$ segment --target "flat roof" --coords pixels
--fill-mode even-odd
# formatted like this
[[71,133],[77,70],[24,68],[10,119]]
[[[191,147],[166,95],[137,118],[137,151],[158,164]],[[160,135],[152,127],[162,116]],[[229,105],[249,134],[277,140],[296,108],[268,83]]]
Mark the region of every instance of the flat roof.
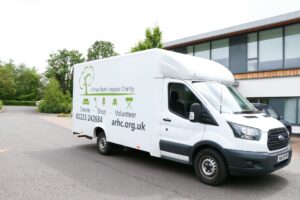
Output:
[[219,39],[227,37],[244,33],[256,31],[276,27],[293,23],[300,22],[300,11],[295,11],[293,12],[276,16],[268,18],[247,23],[218,30],[213,31],[195,35],[188,37],[187,37],[164,43],[164,49],[168,49],[185,46],[194,44],[210,40]]

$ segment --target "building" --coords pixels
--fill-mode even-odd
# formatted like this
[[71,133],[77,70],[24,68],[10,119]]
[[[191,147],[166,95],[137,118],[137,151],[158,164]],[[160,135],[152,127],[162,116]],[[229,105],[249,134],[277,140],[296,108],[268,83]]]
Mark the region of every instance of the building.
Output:
[[239,91],[252,102],[259,102],[269,104],[286,120],[295,125],[300,125],[300,11],[294,12],[261,20],[206,33],[171,41],[164,44],[164,48],[170,50],[199,57],[210,59],[220,63],[227,67],[234,75],[237,82],[237,86]]

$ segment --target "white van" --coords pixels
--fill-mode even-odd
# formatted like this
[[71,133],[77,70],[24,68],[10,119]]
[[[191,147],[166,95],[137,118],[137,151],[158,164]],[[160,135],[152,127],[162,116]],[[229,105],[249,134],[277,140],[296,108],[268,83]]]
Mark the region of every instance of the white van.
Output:
[[105,155],[110,153],[116,144],[148,152],[153,156],[193,165],[197,176],[202,182],[212,185],[216,185],[225,181],[229,174],[236,175],[249,175],[269,173],[288,165],[291,159],[292,152],[289,143],[289,136],[285,127],[281,122],[258,111],[233,87],[234,77],[228,69],[216,62],[164,50],[155,49],[74,65],[73,112],[73,133],[90,139],[97,138],[97,146],[100,153]]

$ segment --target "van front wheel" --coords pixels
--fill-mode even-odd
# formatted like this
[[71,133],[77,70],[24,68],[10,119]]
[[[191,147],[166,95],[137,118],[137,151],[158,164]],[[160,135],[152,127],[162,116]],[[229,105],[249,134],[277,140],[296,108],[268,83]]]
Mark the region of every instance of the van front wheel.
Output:
[[226,180],[228,176],[228,172],[227,167],[225,161],[221,155],[216,151],[212,149],[204,149],[199,152],[196,156],[194,162],[194,167],[196,175],[200,180],[202,182],[209,185],[218,185],[226,181]]
[[111,154],[112,150],[112,144],[107,141],[106,138],[105,134],[104,133],[100,133],[97,138],[97,148],[100,154],[107,155]]

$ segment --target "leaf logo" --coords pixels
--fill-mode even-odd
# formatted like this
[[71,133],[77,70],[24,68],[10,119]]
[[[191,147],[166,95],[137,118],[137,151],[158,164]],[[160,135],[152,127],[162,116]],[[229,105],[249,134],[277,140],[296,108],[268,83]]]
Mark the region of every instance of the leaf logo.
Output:
[[88,93],[88,87],[91,86],[92,83],[94,79],[94,70],[92,66],[86,66],[82,72],[80,77],[79,80],[79,85],[80,89],[84,89],[84,94],[87,95]]

